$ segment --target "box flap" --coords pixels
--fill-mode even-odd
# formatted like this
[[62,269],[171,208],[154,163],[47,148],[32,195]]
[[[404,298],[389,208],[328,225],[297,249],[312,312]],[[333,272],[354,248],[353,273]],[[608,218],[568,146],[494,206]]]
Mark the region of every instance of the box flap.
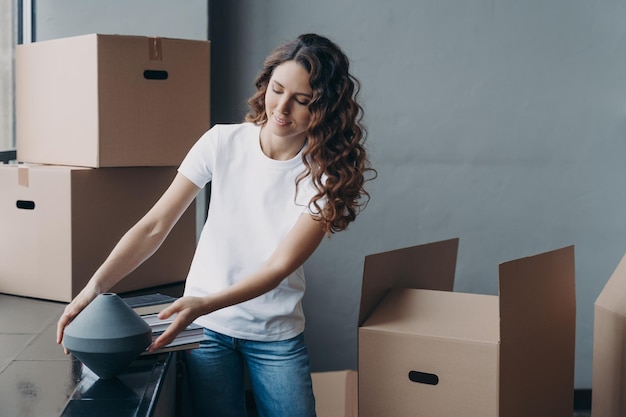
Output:
[[452,291],[454,280],[459,239],[455,238],[448,240],[410,247],[366,256],[364,267],[359,316],[358,322],[359,326],[363,323],[389,290],[393,288],[408,288]]
[[571,415],[573,411],[575,326],[576,312],[574,246],[569,247],[501,264],[499,269],[500,277],[501,352],[500,363],[500,415],[512,417],[543,416],[560,416]]
[[361,327],[365,330],[380,331],[465,342],[498,344],[499,340],[498,296],[432,290],[410,289],[391,289]]
[[595,304],[613,312],[623,317],[626,317],[626,304],[624,301],[624,294],[626,294],[626,254],[620,262],[596,300]]

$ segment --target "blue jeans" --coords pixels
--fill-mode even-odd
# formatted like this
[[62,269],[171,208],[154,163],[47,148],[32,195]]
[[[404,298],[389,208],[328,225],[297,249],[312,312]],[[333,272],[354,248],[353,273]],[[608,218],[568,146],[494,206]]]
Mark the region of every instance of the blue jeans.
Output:
[[233,338],[205,329],[204,332],[206,340],[202,342],[200,348],[185,352],[185,369],[188,379],[191,408],[193,417],[246,417],[245,382],[245,369],[247,368],[259,417],[315,417],[315,402],[312,390],[308,353],[303,334],[287,340],[271,342],[260,342]]

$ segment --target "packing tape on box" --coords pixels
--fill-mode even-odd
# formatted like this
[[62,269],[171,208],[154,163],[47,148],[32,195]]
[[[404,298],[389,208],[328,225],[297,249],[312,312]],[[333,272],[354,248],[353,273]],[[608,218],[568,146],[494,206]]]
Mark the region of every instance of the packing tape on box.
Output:
[[149,45],[148,49],[149,53],[149,60],[153,61],[154,60],[159,60],[159,61],[163,59],[162,50],[162,43],[160,37],[149,37],[148,39]]
[[28,187],[29,185],[29,172],[28,167],[23,166],[19,166],[17,169],[18,177],[18,184],[19,186]]

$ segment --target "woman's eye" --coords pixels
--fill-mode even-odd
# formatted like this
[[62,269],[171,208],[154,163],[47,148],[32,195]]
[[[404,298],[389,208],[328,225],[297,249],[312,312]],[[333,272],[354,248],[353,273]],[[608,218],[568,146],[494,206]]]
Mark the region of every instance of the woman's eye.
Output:
[[[292,99],[299,104],[303,106],[307,106],[310,104],[310,100],[308,100],[305,98],[299,98],[296,96],[292,96]],[[274,94],[281,95],[285,93],[282,89],[278,89],[272,85],[271,90]]]

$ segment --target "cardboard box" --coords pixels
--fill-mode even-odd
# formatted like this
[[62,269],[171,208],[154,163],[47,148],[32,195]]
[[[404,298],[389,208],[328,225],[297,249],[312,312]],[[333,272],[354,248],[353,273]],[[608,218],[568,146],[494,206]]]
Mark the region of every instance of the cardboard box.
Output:
[[312,373],[313,390],[316,402],[316,413],[317,417],[358,417],[358,404],[357,395],[358,381],[357,372],[352,370]]
[[626,417],[626,256],[624,256],[595,302],[594,309],[594,330],[593,353],[592,386],[592,416],[597,417]]
[[573,412],[575,325],[574,247],[569,247],[501,264],[499,268],[500,296],[452,292],[458,238],[369,256],[365,260],[359,327],[359,413],[361,417],[403,416],[420,417],[496,416],[507,417],[571,417]]
[[[143,216],[162,194],[175,176],[176,169],[172,167],[92,168],[34,165],[0,165],[0,215],[3,227],[0,243],[0,292],[51,300],[70,301],[83,287],[125,232]],[[183,281],[186,277],[196,244],[195,204],[191,204],[161,247],[154,255],[111,290],[121,292]]]
[[16,48],[16,107],[17,159],[23,162],[95,167],[138,166],[177,166],[192,145],[210,127],[209,110],[209,46],[208,41],[113,35],[93,34],[20,45]]

